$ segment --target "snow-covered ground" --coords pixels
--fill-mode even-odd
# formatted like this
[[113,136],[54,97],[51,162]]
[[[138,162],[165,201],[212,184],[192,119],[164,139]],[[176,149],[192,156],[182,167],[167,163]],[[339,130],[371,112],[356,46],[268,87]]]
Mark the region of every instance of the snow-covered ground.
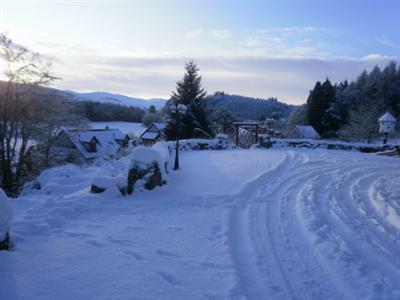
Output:
[[102,173],[119,173],[124,164],[122,160],[105,170],[95,166],[84,169],[71,166],[50,170],[42,190],[30,193],[13,201],[14,223],[11,232],[15,248],[13,252],[0,252],[0,299],[359,299],[400,299],[400,159],[353,152],[318,150],[255,150],[191,151],[181,153],[181,170],[169,174],[167,185],[152,191],[136,192],[127,197],[88,193],[91,178]]
[[103,129],[107,126],[112,129],[119,129],[125,134],[133,134],[137,137],[138,137],[145,131],[147,127],[146,127],[141,123],[128,122],[116,121],[112,121],[108,122],[89,122],[89,127],[95,129]]

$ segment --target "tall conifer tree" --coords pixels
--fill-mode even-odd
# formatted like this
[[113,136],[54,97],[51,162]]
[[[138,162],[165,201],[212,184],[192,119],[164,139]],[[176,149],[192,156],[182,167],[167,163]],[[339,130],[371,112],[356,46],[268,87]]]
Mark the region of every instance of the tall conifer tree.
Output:
[[[187,113],[182,118],[180,123],[181,125],[181,131],[180,138],[187,138],[211,136],[211,131],[204,107],[204,100],[206,93],[201,84],[201,77],[198,73],[199,69],[192,60],[185,65],[186,72],[182,80],[177,82],[176,89],[173,93],[167,106],[174,104],[183,104],[187,106]],[[176,139],[176,123],[172,116],[169,120],[165,129],[165,133],[168,139]]]

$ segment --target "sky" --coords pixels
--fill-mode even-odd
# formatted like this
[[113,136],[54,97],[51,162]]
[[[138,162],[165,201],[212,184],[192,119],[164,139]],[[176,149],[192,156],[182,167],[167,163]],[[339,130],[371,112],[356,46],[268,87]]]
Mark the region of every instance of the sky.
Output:
[[209,94],[217,91],[261,98],[276,97],[281,101],[293,104],[300,104],[305,102],[316,81],[328,78],[335,82],[354,79],[365,69],[370,70],[376,65],[383,67],[391,60],[399,61],[400,45],[400,1],[67,1],[36,1],[0,0],[0,32],[6,33],[13,41],[41,54],[53,62],[54,73],[62,78],[54,87],[85,92],[94,91],[105,91],[143,98],[168,98],[183,75],[185,62],[192,60],[199,66],[203,84]]

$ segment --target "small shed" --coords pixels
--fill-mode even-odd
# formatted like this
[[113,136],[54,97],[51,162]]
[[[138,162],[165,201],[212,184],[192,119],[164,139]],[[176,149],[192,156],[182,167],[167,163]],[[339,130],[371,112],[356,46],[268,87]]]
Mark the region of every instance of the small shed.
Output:
[[313,127],[314,126],[308,125],[296,125],[293,129],[289,131],[287,136],[290,138],[299,138],[314,139],[318,139],[321,137],[320,136]]
[[151,145],[164,138],[164,135],[165,123],[153,123],[141,134],[140,138],[143,144],[146,145]]
[[380,128],[380,132],[383,133],[390,133],[394,131],[395,127],[396,119],[393,115],[388,112],[387,111],[384,115],[379,118]]

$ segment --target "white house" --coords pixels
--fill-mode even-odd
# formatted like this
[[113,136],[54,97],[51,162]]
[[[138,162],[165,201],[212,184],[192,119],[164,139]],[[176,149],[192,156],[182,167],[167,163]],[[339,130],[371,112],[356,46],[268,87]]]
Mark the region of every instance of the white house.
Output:
[[153,123],[141,134],[140,138],[144,145],[149,145],[153,144],[163,138],[164,138],[164,131],[166,124],[164,123]]
[[290,138],[299,138],[314,139],[318,139],[321,137],[320,136],[312,126],[308,125],[296,125],[292,130],[288,132],[287,136]]
[[75,130],[62,129],[56,138],[55,147],[72,149],[86,159],[91,159],[104,156],[114,156],[120,149],[128,146],[130,138],[127,134],[123,134],[119,129],[112,129],[107,128],[103,129]]
[[380,132],[383,133],[390,133],[394,131],[395,127],[396,120],[394,116],[388,112],[386,112],[383,116],[379,118],[380,128]]

